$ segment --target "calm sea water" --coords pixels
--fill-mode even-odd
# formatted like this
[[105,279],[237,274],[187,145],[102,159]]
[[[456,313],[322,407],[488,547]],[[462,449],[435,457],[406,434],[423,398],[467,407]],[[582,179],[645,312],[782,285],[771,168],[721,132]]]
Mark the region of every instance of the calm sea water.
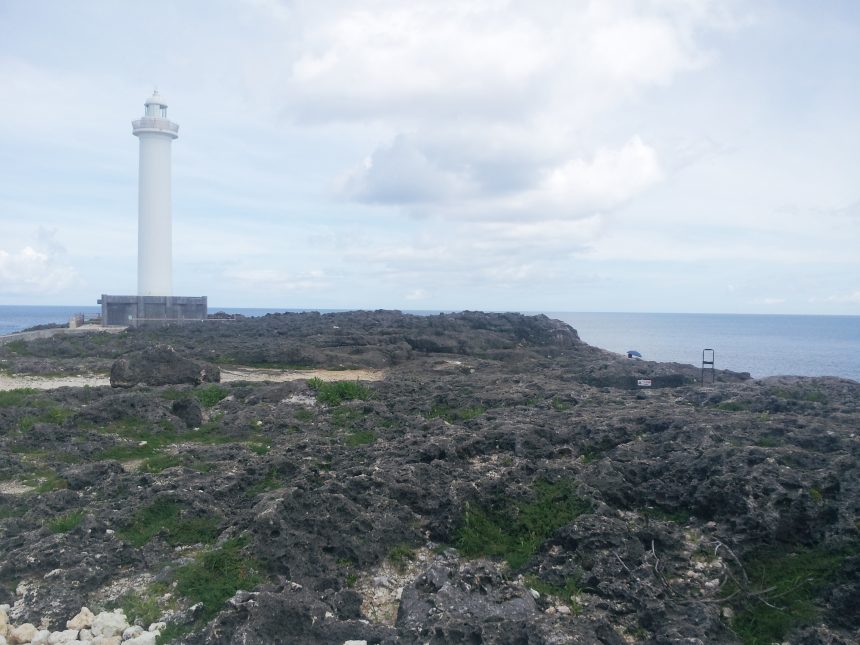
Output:
[[[562,320],[576,329],[584,342],[619,353],[637,349],[647,360],[670,361],[701,365],[703,348],[714,348],[717,368],[751,373],[756,378],[781,374],[812,376],[839,376],[860,381],[860,316],[812,316],[764,315],[546,312],[548,316]],[[100,310],[95,306],[50,307],[0,306],[0,335],[41,324],[64,323],[77,312],[95,316]],[[212,307],[210,311],[223,311],[251,316],[302,309],[246,308],[230,308]],[[411,313],[434,314],[439,312],[416,311]]]

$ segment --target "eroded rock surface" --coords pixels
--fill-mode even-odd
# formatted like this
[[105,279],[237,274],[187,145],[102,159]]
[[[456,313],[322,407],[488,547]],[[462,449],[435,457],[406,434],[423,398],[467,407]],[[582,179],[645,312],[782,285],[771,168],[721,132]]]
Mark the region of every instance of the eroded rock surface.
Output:
[[[194,362],[327,368],[385,368],[383,381],[326,385],[320,381],[195,383],[23,391],[0,394],[0,602],[9,604],[7,632],[28,623],[39,632],[87,631],[93,638],[165,639],[177,643],[599,643],[732,643],[743,642],[850,643],[859,641],[860,384],[849,380],[784,377],[755,381],[742,374],[719,372],[713,386],[695,383],[697,368],[629,360],[581,343],[573,329],[544,317],[473,313],[415,317],[392,312],[353,312],[333,315],[294,314],[184,328],[120,333],[101,343],[78,339],[33,341],[29,356],[1,354],[25,369],[35,359],[68,367],[73,352],[93,349],[85,363],[112,360],[147,343],[168,343]],[[102,625],[95,617],[120,606],[127,625]],[[766,618],[783,621],[767,633],[754,631]],[[635,389],[638,378],[651,378],[657,388]]]

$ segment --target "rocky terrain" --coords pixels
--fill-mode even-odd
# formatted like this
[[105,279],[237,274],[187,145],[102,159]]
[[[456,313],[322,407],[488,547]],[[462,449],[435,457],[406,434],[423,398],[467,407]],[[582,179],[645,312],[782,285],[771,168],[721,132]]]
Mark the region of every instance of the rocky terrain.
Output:
[[[115,372],[117,386],[0,391],[0,643],[59,642],[264,643],[761,643],[844,644],[860,642],[860,383],[841,379],[784,377],[754,380],[744,373],[716,372],[716,383],[702,385],[695,367],[630,360],[581,343],[574,329],[542,316],[467,313],[419,317],[390,312],[287,314],[113,334],[68,335],[0,345],[0,368],[8,374],[60,375]],[[378,381],[216,382],[219,368],[243,368],[383,371]],[[93,634],[98,616],[116,616],[111,633]]]

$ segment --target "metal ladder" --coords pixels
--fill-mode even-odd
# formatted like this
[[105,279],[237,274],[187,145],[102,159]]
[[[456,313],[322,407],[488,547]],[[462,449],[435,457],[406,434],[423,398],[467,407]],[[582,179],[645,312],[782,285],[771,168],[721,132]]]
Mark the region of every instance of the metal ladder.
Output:
[[715,353],[713,348],[705,348],[702,352],[701,383],[705,384],[705,371],[707,368],[710,372],[712,385],[715,381],[715,370],[714,366],[715,360]]

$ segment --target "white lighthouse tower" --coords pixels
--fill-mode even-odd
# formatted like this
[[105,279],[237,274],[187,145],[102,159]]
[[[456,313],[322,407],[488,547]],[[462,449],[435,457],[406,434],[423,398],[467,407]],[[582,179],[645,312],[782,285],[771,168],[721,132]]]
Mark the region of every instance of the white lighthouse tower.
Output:
[[204,321],[207,317],[207,296],[173,296],[172,290],[171,142],[178,137],[179,126],[167,119],[167,102],[156,91],[145,103],[145,116],[132,122],[134,135],[139,138],[138,239],[138,283],[136,296],[103,294],[98,302],[102,307],[102,324],[109,326],[125,326],[179,324],[195,321]]
[[145,115],[132,123],[134,136],[139,137],[138,250],[138,296],[172,296],[172,238],[171,205],[171,142],[178,137],[179,126],[167,119],[167,102],[155,91],[145,103]]

